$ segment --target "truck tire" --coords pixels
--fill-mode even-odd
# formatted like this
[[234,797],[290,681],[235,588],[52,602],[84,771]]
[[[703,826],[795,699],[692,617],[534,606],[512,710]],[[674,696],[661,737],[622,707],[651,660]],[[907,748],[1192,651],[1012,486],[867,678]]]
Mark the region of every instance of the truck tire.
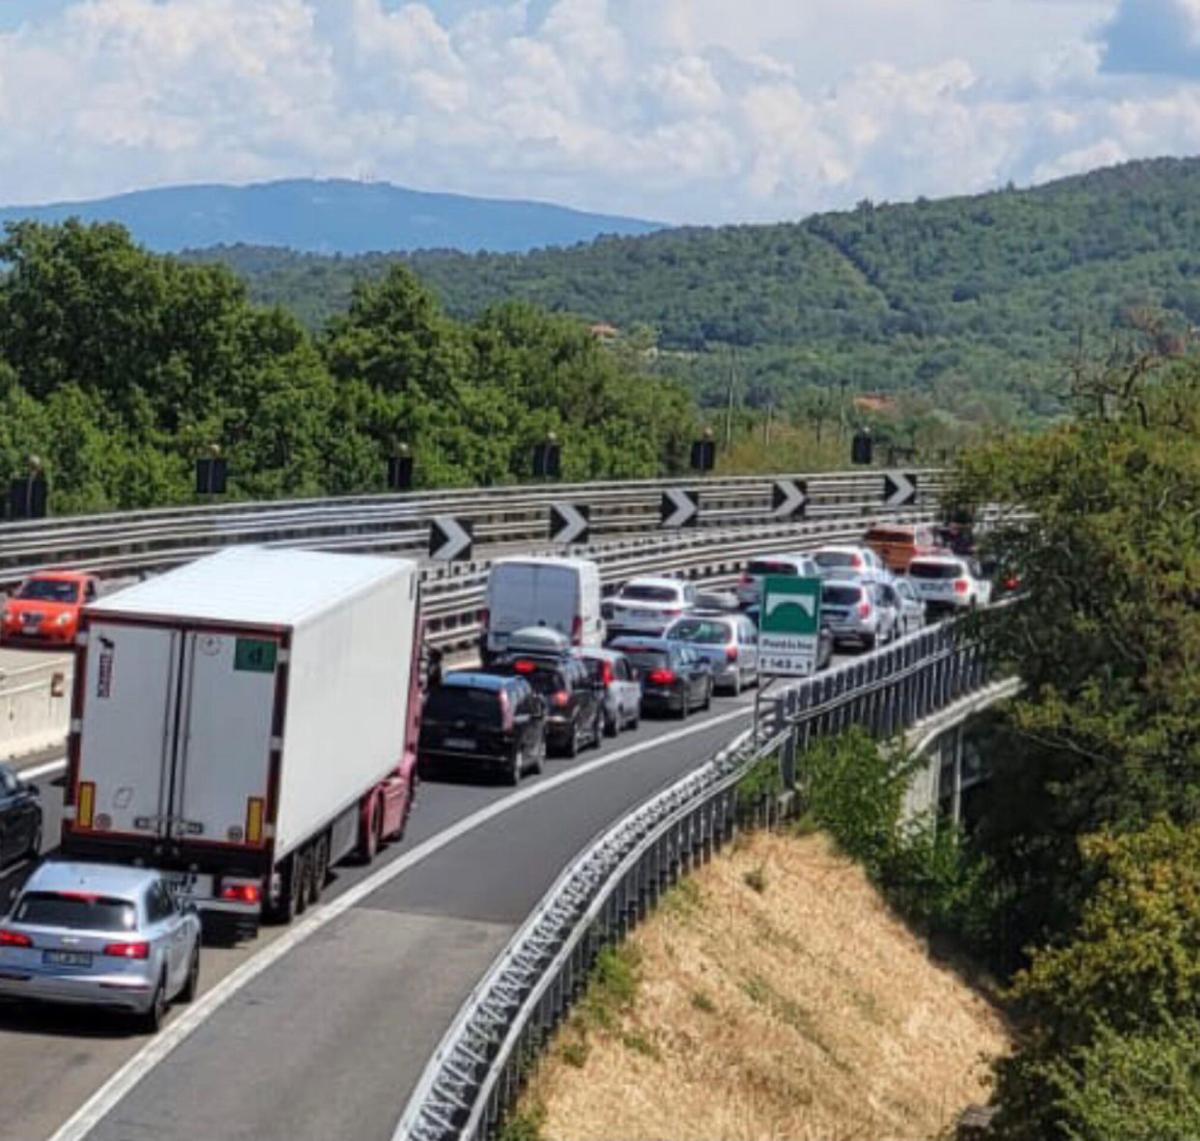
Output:
[[294,915],[303,914],[307,909],[312,888],[313,854],[313,848],[310,843],[293,854],[296,902],[294,909]]
[[380,840],[380,832],[382,813],[379,798],[376,796],[372,798],[369,818],[360,841],[358,852],[360,862],[364,864],[370,864],[377,854]]
[[310,886],[308,894],[308,900],[311,905],[316,905],[320,900],[328,874],[329,838],[327,834],[323,834],[312,845]]

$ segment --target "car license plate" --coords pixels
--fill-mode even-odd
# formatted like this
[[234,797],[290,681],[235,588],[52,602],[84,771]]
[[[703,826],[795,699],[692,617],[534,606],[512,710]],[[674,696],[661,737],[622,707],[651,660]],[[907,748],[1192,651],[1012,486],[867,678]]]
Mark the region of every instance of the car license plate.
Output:
[[446,748],[462,751],[475,751],[476,743],[474,739],[449,737],[444,739],[444,744]]
[[72,966],[79,966],[83,967],[92,965],[92,954],[87,952],[52,950],[43,951],[43,961],[49,965]]
[[199,884],[199,876],[193,872],[164,872],[163,877],[172,892],[181,899],[190,899],[198,894]]

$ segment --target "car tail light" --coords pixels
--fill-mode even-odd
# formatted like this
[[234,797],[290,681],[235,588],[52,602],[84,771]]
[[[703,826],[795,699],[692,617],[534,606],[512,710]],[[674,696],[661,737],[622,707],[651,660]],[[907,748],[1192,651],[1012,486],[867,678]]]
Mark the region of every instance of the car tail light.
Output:
[[606,660],[600,662],[600,679],[606,687],[612,684],[614,678],[612,664]]
[[859,603],[857,610],[858,614],[861,618],[866,618],[870,616],[872,608],[870,603],[866,601],[863,601]]
[[513,667],[514,671],[519,674],[526,675],[535,672],[537,664],[532,661],[523,659],[514,662]]
[[504,690],[499,691],[499,699],[501,715],[502,730],[505,732],[511,732],[514,727],[513,710],[507,694]]
[[115,957],[134,960],[144,960],[149,958],[150,946],[149,942],[143,941],[117,942],[107,944],[104,948],[103,955],[110,957]]
[[957,594],[964,594],[968,593],[970,585],[967,579],[957,579],[954,584],[954,589]]
[[[259,903],[261,896],[260,884],[251,882],[243,883],[229,883],[223,884],[220,899],[233,902],[252,904]],[[135,957],[145,957],[143,956],[131,956]]]
[[563,708],[567,706],[570,698],[568,692],[561,690],[551,695],[551,704],[558,708]]
[[856,569],[861,569],[864,564],[862,557],[856,553],[851,560],[851,566]]
[[30,948],[33,946],[32,940],[29,936],[22,933],[5,929],[0,929],[0,946],[4,946]]
[[725,654],[726,660],[730,662],[734,662],[738,660],[739,652],[737,645],[730,645],[726,647]]
[[583,624],[581,615],[575,615],[572,621],[571,636],[571,643],[574,645],[582,645]]
[[1019,578],[1014,575],[1010,575],[1004,581],[1004,588],[1010,590],[1014,590],[1018,588],[1020,584]]
[[650,684],[659,685],[670,685],[675,683],[676,679],[676,675],[672,669],[659,668],[649,672],[647,676],[647,680]]
[[680,608],[671,608],[663,611],[663,616],[667,618],[673,619],[681,616],[683,612]]

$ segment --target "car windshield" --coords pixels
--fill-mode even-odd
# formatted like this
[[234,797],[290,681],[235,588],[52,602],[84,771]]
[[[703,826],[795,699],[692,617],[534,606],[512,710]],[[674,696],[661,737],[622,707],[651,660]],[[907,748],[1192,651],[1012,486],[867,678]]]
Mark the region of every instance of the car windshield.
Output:
[[126,900],[87,893],[57,893],[32,891],[22,896],[14,915],[14,921],[22,924],[68,928],[74,930],[110,932],[128,932],[136,929],[136,909],[133,903]]
[[443,686],[432,689],[422,715],[425,720],[433,722],[462,721],[481,726],[498,726],[501,720],[499,694],[498,690],[453,686]]
[[727,623],[688,619],[675,623],[666,634],[671,640],[703,645],[724,645],[731,640],[731,629]]
[[818,566],[824,569],[856,567],[862,566],[862,559],[860,555],[851,552],[825,551],[815,554],[814,559]]
[[761,559],[751,561],[747,566],[747,573],[751,575],[773,575],[796,576],[798,572],[795,565],[786,561]]
[[16,598],[61,603],[75,603],[78,598],[79,585],[75,582],[49,579],[29,579],[17,591]]
[[669,666],[669,656],[664,651],[650,650],[627,650],[623,651],[633,666],[642,672],[646,672]]
[[675,602],[678,598],[678,590],[672,587],[641,584],[629,584],[622,589],[619,597],[624,600],[655,602]]
[[822,589],[821,598],[823,604],[838,606],[845,606],[857,604],[861,595],[861,588],[852,585],[840,586],[826,586]]
[[965,571],[961,564],[955,563],[927,562],[913,561],[909,567],[909,575],[913,578],[929,580],[945,580],[954,579],[964,575]]

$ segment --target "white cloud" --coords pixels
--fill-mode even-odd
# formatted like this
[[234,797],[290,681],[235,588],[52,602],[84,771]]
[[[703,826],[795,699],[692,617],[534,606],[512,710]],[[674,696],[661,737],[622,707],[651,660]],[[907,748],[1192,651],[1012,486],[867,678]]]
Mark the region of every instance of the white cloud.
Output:
[[1200,0],[856,0],[656,0],[230,0],[77,0],[0,36],[0,202],[89,197],[163,182],[367,175],[425,188],[559,200],[582,207],[688,222],[792,217],[857,201],[961,193],[1052,176],[1123,158],[1200,150],[1200,93],[1184,80],[1115,75],[1112,32],[1140,3],[1200,23]]

